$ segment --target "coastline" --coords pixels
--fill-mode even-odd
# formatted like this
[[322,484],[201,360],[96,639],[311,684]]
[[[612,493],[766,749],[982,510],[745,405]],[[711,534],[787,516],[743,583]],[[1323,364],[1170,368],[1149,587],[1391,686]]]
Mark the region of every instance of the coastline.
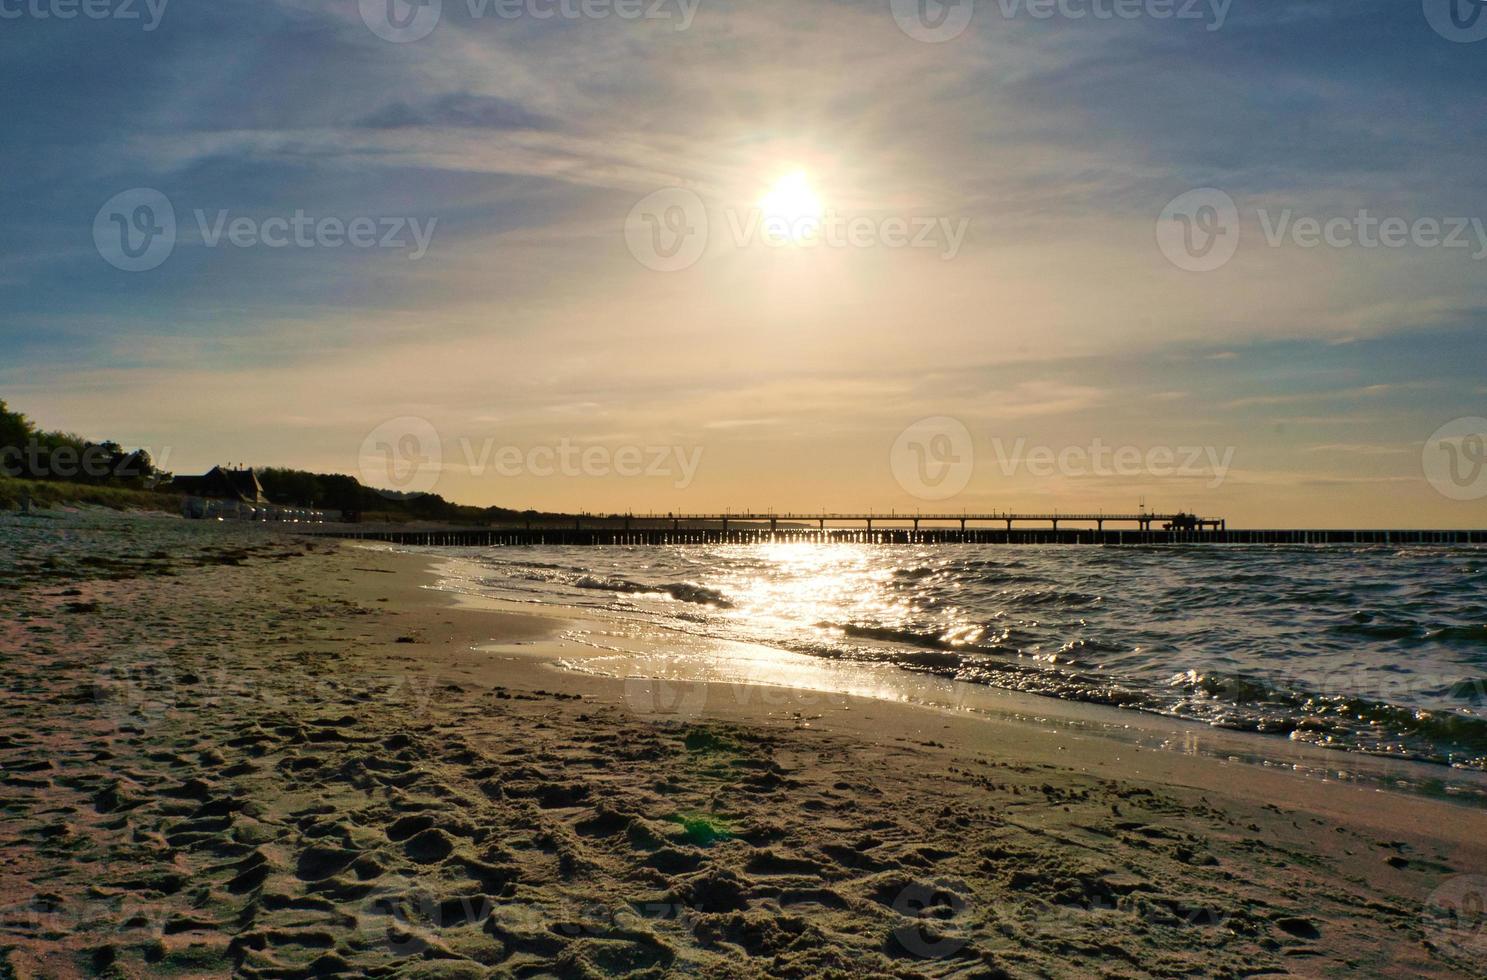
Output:
[[1209,751],[1161,749],[1012,701],[1005,712],[952,710],[737,682],[668,685],[554,668],[572,624],[559,609],[510,612],[433,591],[430,559],[277,536],[263,553],[169,577],[41,584],[21,592],[21,615],[0,621],[16,659],[0,746],[7,814],[3,948],[16,975],[292,975],[398,967],[407,975],[470,976],[544,969],[589,974],[811,975],[827,970],[884,975],[1055,975],[1108,971],[1113,958],[1127,974],[1287,972],[1315,976],[1355,970],[1469,976],[1482,952],[1483,933],[1451,929],[1429,902],[1487,870],[1486,817],[1472,807],[1231,761]]
[[523,651],[572,671],[627,681],[622,692],[626,707],[638,714],[685,720],[710,710],[744,718],[757,713],[752,709],[730,711],[727,703],[756,701],[768,713],[811,712],[857,699],[866,708],[878,701],[913,705],[963,718],[968,716],[1067,731],[1071,737],[1107,738],[1135,746],[1289,771],[1317,779],[1431,796],[1487,808],[1487,771],[1401,755],[1336,746],[1130,705],[1123,706],[959,680],[933,670],[915,670],[891,659],[878,662],[815,656],[782,646],[693,629],[688,618],[678,623],[545,597],[537,600],[494,597],[481,583],[492,567],[471,557],[393,550],[435,562],[434,588],[473,608],[560,620],[560,634]]

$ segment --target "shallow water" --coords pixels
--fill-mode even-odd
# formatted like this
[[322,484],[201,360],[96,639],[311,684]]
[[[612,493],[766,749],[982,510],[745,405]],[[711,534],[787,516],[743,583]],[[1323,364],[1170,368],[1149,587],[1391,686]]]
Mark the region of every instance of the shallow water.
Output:
[[759,643],[845,664],[865,663],[1066,699],[1163,714],[1338,748],[1487,769],[1487,550],[1379,547],[1124,548],[945,545],[923,547],[794,544],[708,547],[423,549],[476,561],[479,571],[451,587],[505,599],[595,609],[642,629]]

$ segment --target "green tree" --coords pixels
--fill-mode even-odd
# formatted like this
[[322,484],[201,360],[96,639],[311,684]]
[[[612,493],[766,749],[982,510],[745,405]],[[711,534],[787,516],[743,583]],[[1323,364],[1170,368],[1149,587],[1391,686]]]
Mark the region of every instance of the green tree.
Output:
[[10,411],[4,401],[0,399],[0,449],[9,448],[24,448],[34,431],[33,426],[24,414]]

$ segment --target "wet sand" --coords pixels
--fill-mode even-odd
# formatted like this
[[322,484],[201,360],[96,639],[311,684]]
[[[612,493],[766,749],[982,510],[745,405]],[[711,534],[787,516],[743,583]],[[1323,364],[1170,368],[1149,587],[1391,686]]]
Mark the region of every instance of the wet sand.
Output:
[[13,976],[484,976],[488,975],[929,976],[1479,974],[1487,930],[1446,914],[1478,894],[1487,865],[1487,818],[1479,808],[1167,751],[1009,712],[1004,718],[747,684],[667,685],[555,669],[567,622],[466,605],[424,588],[434,580],[423,559],[268,536],[260,544],[98,579],[47,575],[0,593],[7,692],[0,718],[0,950]]

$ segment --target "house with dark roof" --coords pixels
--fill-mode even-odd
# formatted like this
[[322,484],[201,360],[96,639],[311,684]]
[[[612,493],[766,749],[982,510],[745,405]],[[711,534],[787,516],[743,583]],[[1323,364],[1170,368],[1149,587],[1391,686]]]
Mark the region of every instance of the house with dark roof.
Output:
[[183,495],[182,514],[191,519],[240,520],[302,523],[321,523],[327,520],[341,520],[340,511],[327,512],[310,508],[276,505],[270,502],[254,469],[229,469],[216,467],[202,476],[175,477],[168,488]]
[[229,470],[218,466],[202,476],[178,476],[173,479],[170,488],[190,496],[211,500],[220,500],[259,505],[270,503],[254,469]]

